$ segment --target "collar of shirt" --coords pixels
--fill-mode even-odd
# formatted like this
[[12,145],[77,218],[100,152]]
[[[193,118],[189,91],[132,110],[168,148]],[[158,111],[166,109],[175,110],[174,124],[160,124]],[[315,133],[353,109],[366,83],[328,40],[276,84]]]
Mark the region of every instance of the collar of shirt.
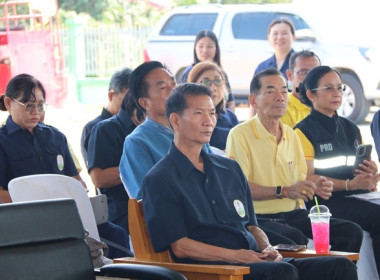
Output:
[[104,119],[107,119],[113,116],[105,107],[102,109],[101,116],[101,117],[104,121]]
[[[11,116],[10,115],[7,119],[6,123],[6,127],[7,129],[8,135],[12,134],[18,131],[19,130],[27,130],[22,128],[14,122]],[[44,125],[40,123],[37,123],[37,125],[35,129],[34,130],[35,133],[41,130]]]
[[144,124],[148,126],[152,126],[153,127],[162,133],[170,135],[173,135],[173,133],[171,129],[161,124],[154,121],[148,117],[146,117]]
[[[251,121],[252,127],[254,131],[255,135],[258,139],[263,138],[275,138],[275,136],[269,133],[262,123],[257,114],[251,119]],[[282,134],[282,140],[286,140],[289,139],[289,136],[282,123],[280,119],[280,123]]]
[[309,107],[301,102],[301,101],[297,98],[291,93],[288,94],[289,98],[289,104],[292,104],[298,111],[309,110],[310,110],[310,107]]
[[134,126],[135,128],[135,125],[127,113],[122,109],[120,109],[116,117],[119,121],[122,127],[126,130],[128,130],[128,128]]
[[331,117],[327,116],[328,115],[323,114],[318,111],[314,109],[312,109],[310,115],[311,117],[316,119],[325,124],[326,124],[326,129],[330,131],[334,131],[337,133],[339,130],[339,116],[337,112]]
[[314,109],[312,109],[310,115],[313,117],[325,122],[337,122],[339,120],[339,116],[337,112],[336,111],[332,118]]
[[[281,67],[280,71],[284,76],[287,81],[286,70],[289,69],[289,61],[290,57],[294,51],[294,49],[291,49],[286,58],[284,62]],[[275,53],[270,59],[268,62],[268,66],[274,67],[272,68],[277,68]],[[271,67],[267,67],[269,68]]]
[[[189,159],[179,150],[177,148],[174,143],[172,141],[168,154],[171,158],[177,167],[178,171],[183,178],[185,178],[192,172],[195,167]],[[210,167],[211,166],[215,165],[221,168],[228,169],[230,169],[229,168],[221,163],[214,160],[203,148],[201,151],[201,155],[204,161],[204,169],[207,176],[208,171]]]

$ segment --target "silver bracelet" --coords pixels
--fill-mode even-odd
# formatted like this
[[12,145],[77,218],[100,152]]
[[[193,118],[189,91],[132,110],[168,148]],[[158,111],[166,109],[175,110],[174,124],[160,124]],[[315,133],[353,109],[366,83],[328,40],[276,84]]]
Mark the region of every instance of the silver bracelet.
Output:
[[348,191],[349,191],[348,188],[348,183],[349,179],[346,179],[345,184],[345,190]]

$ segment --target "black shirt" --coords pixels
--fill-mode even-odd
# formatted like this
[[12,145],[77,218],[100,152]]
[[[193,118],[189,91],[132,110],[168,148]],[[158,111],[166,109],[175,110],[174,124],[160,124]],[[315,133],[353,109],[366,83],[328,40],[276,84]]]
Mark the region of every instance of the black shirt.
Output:
[[[258,225],[254,211],[251,194],[245,177],[239,165],[234,161],[227,158],[202,151],[205,173],[196,169],[189,159],[176,148],[172,142],[168,155],[158,162],[145,177],[142,188],[144,213],[149,233],[154,249],[158,252],[170,249],[170,243],[185,237],[208,244],[233,249],[251,249],[259,252],[257,243],[253,236],[247,229],[247,225]],[[192,260],[178,259],[172,254],[174,260],[182,262],[189,262]]]

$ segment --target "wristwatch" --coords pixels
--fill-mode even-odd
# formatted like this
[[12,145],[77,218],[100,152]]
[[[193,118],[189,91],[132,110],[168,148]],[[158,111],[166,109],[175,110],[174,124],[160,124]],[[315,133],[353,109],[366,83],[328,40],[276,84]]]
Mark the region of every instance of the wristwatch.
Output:
[[282,191],[283,187],[282,186],[278,186],[277,185],[276,190],[275,194],[276,198],[281,199],[282,197]]

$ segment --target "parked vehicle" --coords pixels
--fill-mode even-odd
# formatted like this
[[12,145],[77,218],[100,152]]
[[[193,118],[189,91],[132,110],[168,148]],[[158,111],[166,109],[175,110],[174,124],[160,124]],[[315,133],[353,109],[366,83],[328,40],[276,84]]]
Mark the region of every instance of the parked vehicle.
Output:
[[287,17],[292,20],[296,28],[296,40],[293,44],[294,50],[309,49],[318,54],[324,64],[334,67],[342,73],[342,80],[347,86],[344,96],[344,101],[339,113],[358,123],[363,121],[368,114],[371,103],[380,99],[380,67],[375,65],[368,55],[374,51],[362,46],[356,46],[339,43],[328,39],[326,31],[318,30],[318,24],[292,4],[279,4],[257,5],[253,4],[227,5],[209,4],[211,5],[193,5],[176,8],[166,14],[153,30],[144,52],[145,60],[158,60],[166,64],[179,81],[185,68],[193,62],[193,44],[196,34],[203,29],[211,29],[218,37],[221,50],[222,65],[228,75],[232,90],[237,100],[247,102],[247,95],[249,91],[249,84],[257,65],[265,59],[271,56],[273,52],[267,40],[267,32],[268,26],[273,19],[279,17]]

